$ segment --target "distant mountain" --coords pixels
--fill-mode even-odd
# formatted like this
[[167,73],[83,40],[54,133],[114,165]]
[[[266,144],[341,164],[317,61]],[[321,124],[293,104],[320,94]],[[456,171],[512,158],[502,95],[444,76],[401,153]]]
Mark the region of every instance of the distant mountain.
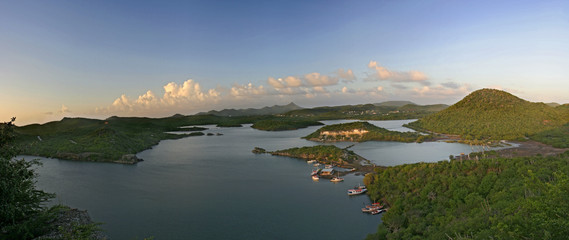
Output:
[[390,102],[386,102],[374,104],[346,105],[328,107],[330,106],[303,109],[290,111],[284,114],[285,116],[296,117],[308,117],[320,120],[333,119],[349,119],[372,120],[410,119],[416,119],[441,110],[449,106],[443,104],[429,105],[417,105],[408,101],[392,101]]
[[553,102],[549,103],[544,103],[547,105],[553,107],[557,107],[561,105],[561,104]]
[[407,105],[418,105],[410,101],[384,101],[386,102],[376,103],[372,105],[379,106],[396,107],[401,107]]
[[473,92],[457,103],[441,111],[425,117],[408,125],[414,128],[432,131],[440,133],[455,134],[460,135],[464,138],[487,139],[522,139],[536,133],[561,126],[569,121],[569,111],[559,107],[555,108],[549,106],[543,103],[535,103],[524,100],[504,91],[492,89],[483,89]]
[[208,114],[216,116],[248,116],[267,115],[282,114],[293,110],[304,109],[292,102],[286,105],[275,105],[271,107],[264,107],[260,109],[249,108],[245,109],[226,109],[219,111],[214,110],[207,112],[202,112],[195,115],[204,115]]

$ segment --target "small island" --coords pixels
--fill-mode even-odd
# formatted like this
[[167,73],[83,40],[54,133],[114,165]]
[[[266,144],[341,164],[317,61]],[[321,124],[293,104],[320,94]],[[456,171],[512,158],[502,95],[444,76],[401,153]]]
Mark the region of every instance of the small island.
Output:
[[303,137],[308,140],[322,142],[350,141],[351,142],[380,141],[418,142],[422,142],[429,139],[433,139],[431,135],[425,135],[415,132],[401,132],[388,130],[363,121],[349,123],[337,124],[325,126],[319,129],[310,135]]
[[277,156],[284,156],[307,160],[314,160],[321,164],[333,165],[339,167],[349,169],[354,169],[354,171],[371,171],[373,168],[370,161],[348,149],[349,148],[340,148],[333,145],[317,145],[319,146],[303,147],[298,148],[298,147],[274,151],[267,151],[263,148],[255,147],[252,152],[258,154],[266,153]]

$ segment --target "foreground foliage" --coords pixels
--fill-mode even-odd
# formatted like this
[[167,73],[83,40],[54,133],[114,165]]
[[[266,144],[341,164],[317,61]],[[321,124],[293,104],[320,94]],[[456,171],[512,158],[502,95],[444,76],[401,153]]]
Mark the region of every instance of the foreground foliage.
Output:
[[45,231],[45,222],[51,219],[51,214],[44,208],[44,203],[55,195],[35,189],[35,171],[31,168],[40,163],[36,161],[26,161],[22,159],[13,159],[18,154],[18,150],[13,144],[15,137],[13,130],[14,118],[10,122],[0,123],[0,239],[27,239],[39,235]]
[[561,107],[552,107],[542,103],[534,103],[523,100],[504,91],[489,89],[482,89],[472,93],[457,103],[444,110],[425,117],[408,125],[414,129],[432,131],[439,133],[453,134],[460,135],[465,139],[521,140],[534,134],[559,127],[569,121],[569,109]]
[[376,234],[369,235],[367,239],[565,239],[569,234],[569,178],[569,151],[560,156],[544,158],[540,157],[483,159],[478,161],[444,161],[436,163],[421,163],[391,167],[383,169],[376,169],[376,173],[366,175],[364,182],[367,185],[371,199],[379,199],[391,207],[382,217],[383,223],[379,226]]

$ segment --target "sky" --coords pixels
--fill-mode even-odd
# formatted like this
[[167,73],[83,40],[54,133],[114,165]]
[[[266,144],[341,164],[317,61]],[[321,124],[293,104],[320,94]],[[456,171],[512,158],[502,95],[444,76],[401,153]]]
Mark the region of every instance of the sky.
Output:
[[455,103],[473,91],[483,88],[502,89],[529,101],[569,103],[569,1],[380,1],[119,1],[0,1],[0,122],[16,116],[18,125],[59,120],[64,117],[85,117],[102,119],[112,116],[137,116],[160,117],[214,110],[282,105],[292,102],[304,107],[373,103],[395,100],[409,100],[418,104]]

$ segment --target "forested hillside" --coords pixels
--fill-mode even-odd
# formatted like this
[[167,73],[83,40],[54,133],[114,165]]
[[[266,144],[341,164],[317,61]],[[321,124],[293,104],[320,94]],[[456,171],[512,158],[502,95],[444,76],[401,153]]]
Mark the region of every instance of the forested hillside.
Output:
[[383,223],[379,226],[376,234],[369,235],[367,239],[565,239],[569,234],[569,185],[569,151],[557,157],[538,157],[503,159],[484,159],[477,161],[443,161],[436,163],[421,163],[376,169],[376,173],[366,175],[364,182],[368,187],[370,197],[388,205],[389,209],[382,217]]
[[425,117],[408,125],[413,128],[441,133],[461,135],[464,139],[493,139],[497,140],[502,139],[510,140],[521,139],[543,131],[553,129],[561,126],[569,121],[569,112],[563,107],[551,107],[543,103],[534,103],[524,100],[504,91],[492,89],[482,89],[472,93],[457,103],[441,111]]

